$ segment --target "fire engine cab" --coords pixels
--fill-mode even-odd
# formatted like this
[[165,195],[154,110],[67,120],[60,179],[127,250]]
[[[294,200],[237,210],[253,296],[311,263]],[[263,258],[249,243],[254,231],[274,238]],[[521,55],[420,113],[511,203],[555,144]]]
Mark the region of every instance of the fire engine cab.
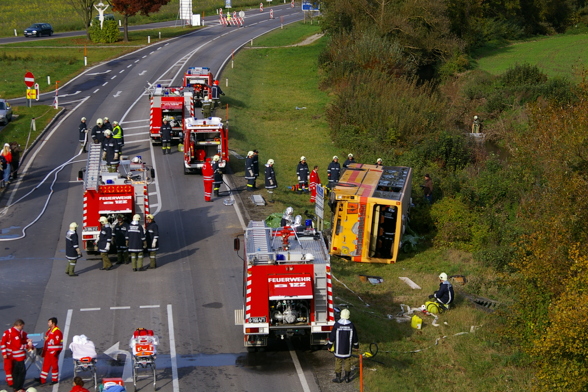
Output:
[[155,175],[154,170],[143,163],[139,156],[129,160],[124,158],[120,161],[116,172],[108,172],[106,163],[101,160],[102,152],[101,144],[90,144],[88,152],[88,156],[85,171],[81,170],[78,176],[84,183],[82,236],[83,248],[89,251],[98,251],[97,242],[100,231],[99,217],[103,216],[107,217],[110,223],[116,222],[116,217],[121,214],[125,216],[125,221],[130,222],[133,215],[140,214],[143,220],[145,215],[149,213],[149,196],[148,187]]
[[194,116],[194,111],[193,92],[182,87],[164,87],[158,85],[150,89],[149,93],[150,103],[150,137],[153,144],[157,144],[161,143],[161,135],[160,130],[165,118],[172,127],[172,140],[178,141],[182,140],[182,127],[184,118],[190,117]]
[[220,158],[219,167],[224,170],[229,161],[228,140],[228,125],[224,123],[220,117],[210,117],[205,119],[189,118],[184,119],[184,173],[187,174],[202,169],[207,158],[212,158],[217,154]]
[[186,88],[193,88],[193,99],[196,107],[202,107],[202,102],[205,98],[212,99],[211,87],[213,83],[213,76],[208,67],[189,67],[183,77],[183,86]]
[[[330,257],[321,233],[309,227],[286,227],[275,229],[269,227],[262,221],[251,221],[244,235],[244,307],[235,311],[236,324],[243,326],[245,347],[250,351],[267,346],[269,337],[285,338],[297,335],[307,335],[312,346],[325,345],[335,322],[331,278]],[[240,250],[240,239],[235,238],[235,251]]]

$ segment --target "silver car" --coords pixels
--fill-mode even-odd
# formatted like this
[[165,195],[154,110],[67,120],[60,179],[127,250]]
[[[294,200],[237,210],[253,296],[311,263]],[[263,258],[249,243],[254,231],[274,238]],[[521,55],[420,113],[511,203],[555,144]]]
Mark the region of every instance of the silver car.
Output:
[[12,120],[12,113],[13,115],[12,109],[9,103],[4,99],[0,99],[0,123],[4,124],[8,124],[8,122]]

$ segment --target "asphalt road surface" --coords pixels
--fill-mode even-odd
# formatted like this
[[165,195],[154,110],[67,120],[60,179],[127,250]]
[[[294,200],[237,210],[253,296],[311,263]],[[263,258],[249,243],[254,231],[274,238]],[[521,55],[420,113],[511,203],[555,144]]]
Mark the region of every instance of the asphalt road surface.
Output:
[[[242,307],[242,263],[232,248],[233,237],[242,232],[244,223],[234,207],[223,205],[223,198],[216,198],[213,203],[204,203],[202,181],[199,175],[183,175],[182,154],[175,149],[171,155],[162,155],[159,148],[150,146],[148,133],[149,103],[145,91],[148,82],[178,85],[187,66],[208,66],[217,76],[232,52],[253,38],[280,26],[282,16],[285,24],[302,19],[301,9],[288,6],[274,7],[274,19],[269,20],[269,12],[248,12],[244,29],[213,25],[188,35],[156,44],[94,67],[59,89],[59,105],[65,109],[36,144],[21,167],[19,181],[12,184],[0,201],[0,322],[5,330],[18,318],[24,319],[28,333],[44,333],[48,317],[57,317],[68,346],[74,335],[85,334],[95,343],[99,354],[98,377],[123,377],[131,387],[127,355],[131,334],[138,326],[153,329],[160,338],[157,362],[157,389],[163,391],[318,391],[310,363],[283,345],[262,353],[248,354],[243,346],[242,327],[234,325],[234,310]],[[76,181],[78,170],[84,167],[86,154],[79,155],[78,125],[82,116],[87,117],[90,129],[101,116],[120,121],[125,131],[125,155],[140,156],[156,169],[156,182],[149,188],[151,209],[160,228],[161,245],[156,270],[133,272],[130,265],[117,266],[112,271],[100,271],[101,261],[98,256],[86,255],[78,261],[75,278],[64,274],[66,266],[64,235],[71,221],[82,222],[82,183]],[[61,381],[58,385],[39,387],[40,391],[69,391],[73,373],[71,353],[65,349],[61,359],[62,367]],[[39,372],[36,362],[29,369],[25,386],[34,386]],[[144,379],[137,385],[143,390],[151,390],[151,379]],[[40,103],[52,104],[54,94],[44,94]],[[0,374],[0,390],[4,385],[4,375]]]

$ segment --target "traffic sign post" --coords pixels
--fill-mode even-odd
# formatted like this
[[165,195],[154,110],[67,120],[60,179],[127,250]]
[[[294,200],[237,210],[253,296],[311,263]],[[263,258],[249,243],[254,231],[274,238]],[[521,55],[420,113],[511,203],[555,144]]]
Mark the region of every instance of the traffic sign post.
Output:
[[274,18],[273,13],[273,9],[270,9],[270,19],[273,19]]
[[260,12],[263,12],[263,3],[260,3]]
[[36,82],[34,85],[34,89],[36,93],[34,94],[36,95],[35,100],[38,101],[39,101],[39,94],[40,96],[39,86]]
[[32,99],[34,99],[37,97],[31,97],[31,95],[35,93],[35,90],[31,90],[31,89],[35,84],[35,80],[34,75],[30,72],[26,72],[24,76],[24,80],[25,84],[27,87],[26,98],[27,96],[27,107],[31,107],[32,105]]

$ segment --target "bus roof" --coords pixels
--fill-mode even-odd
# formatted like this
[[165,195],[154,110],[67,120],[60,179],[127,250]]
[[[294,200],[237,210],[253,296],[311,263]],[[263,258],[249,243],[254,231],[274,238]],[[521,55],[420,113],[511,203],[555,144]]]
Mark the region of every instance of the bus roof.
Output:
[[355,163],[350,165],[345,171],[336,187],[333,190],[337,198],[371,197],[383,199],[399,201],[406,189],[411,176],[411,168],[398,166],[381,166]]

